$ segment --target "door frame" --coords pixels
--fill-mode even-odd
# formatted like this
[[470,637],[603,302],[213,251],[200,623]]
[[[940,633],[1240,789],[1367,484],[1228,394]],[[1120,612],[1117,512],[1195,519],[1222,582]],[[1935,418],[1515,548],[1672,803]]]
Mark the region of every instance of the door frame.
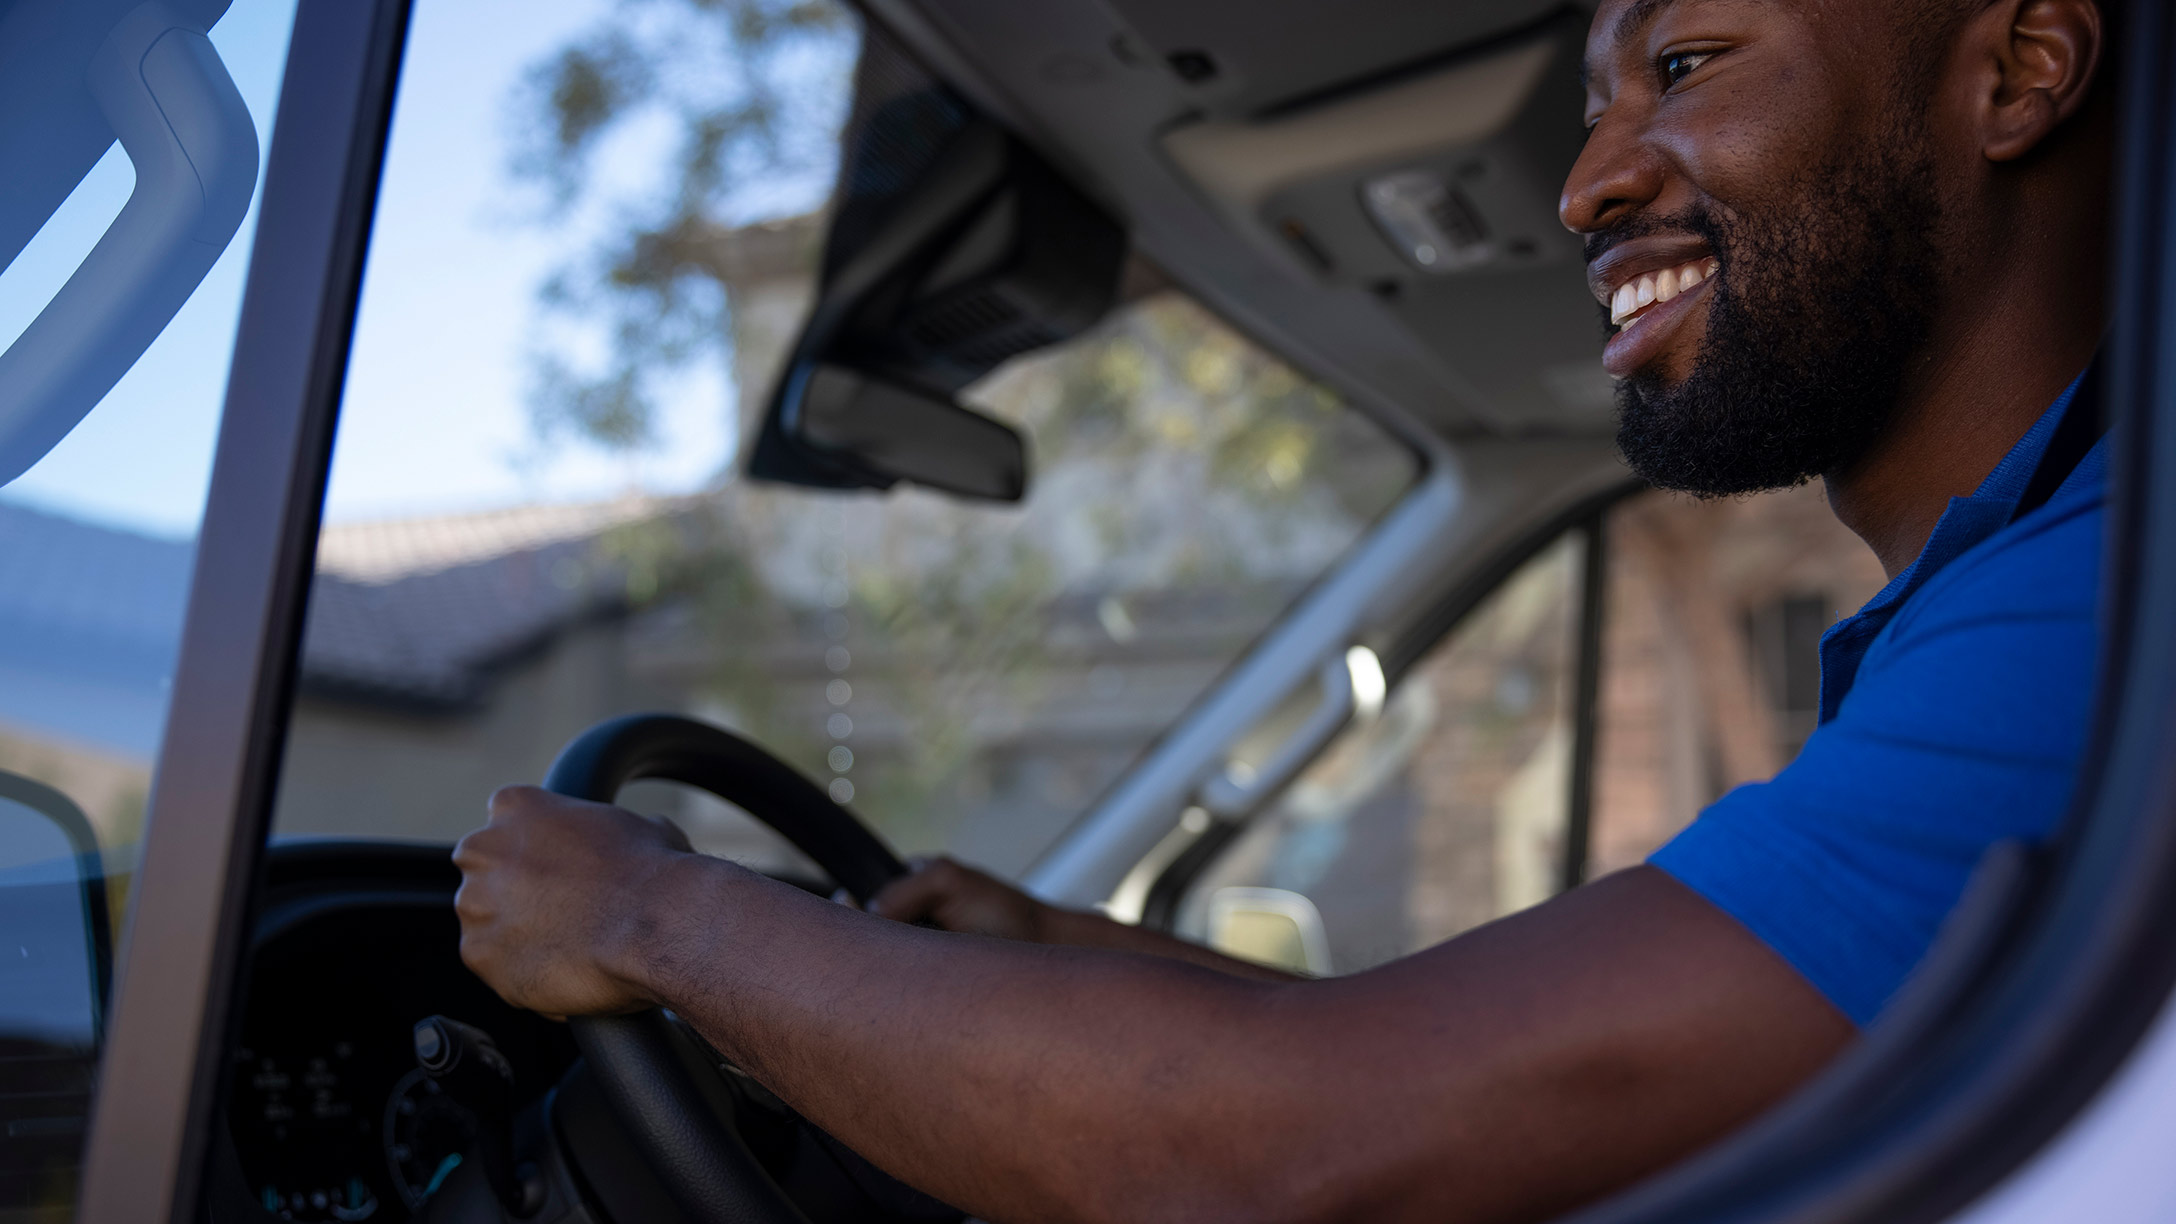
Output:
[[195,1223],[233,1003],[289,704],[332,439],[407,17],[407,0],[300,0],[290,39],[169,710],[166,736],[160,748],[84,1157],[79,1224]]
[[[1580,540],[1573,641],[1574,663],[1568,709],[1572,743],[1568,766],[1564,847],[1557,866],[1559,891],[1584,883],[1591,853],[1593,785],[1609,560],[1608,515],[1617,505],[1651,487],[1620,469],[1594,491],[1565,505],[1552,501],[1506,542],[1448,569],[1456,579],[1436,584],[1428,600],[1403,612],[1400,627],[1384,636],[1379,655],[1387,692],[1394,693],[1416,667],[1526,564],[1570,535]],[[1139,913],[1139,925],[1172,932],[1188,892],[1277,797],[1269,794],[1247,819],[1194,824],[1180,845],[1164,842],[1134,870],[1150,876]],[[1322,747],[1325,755],[1336,744],[1334,739]]]

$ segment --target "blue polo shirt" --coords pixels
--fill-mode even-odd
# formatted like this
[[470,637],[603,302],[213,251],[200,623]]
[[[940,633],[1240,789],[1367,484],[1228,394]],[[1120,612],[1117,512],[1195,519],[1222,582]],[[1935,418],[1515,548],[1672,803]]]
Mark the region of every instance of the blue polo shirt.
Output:
[[2044,840],[2064,815],[2087,734],[2098,642],[2096,613],[2106,465],[2105,442],[2094,445],[2044,503],[2021,514],[2018,508],[2078,388],[2074,383],[1968,498],[1953,498],[1917,560],[1862,608],[1823,637],[1820,724],[1796,759],[1770,782],[1737,787],[1649,860],[1743,923],[1861,1026],[1877,1014],[1925,953],[1988,848],[2009,839]]

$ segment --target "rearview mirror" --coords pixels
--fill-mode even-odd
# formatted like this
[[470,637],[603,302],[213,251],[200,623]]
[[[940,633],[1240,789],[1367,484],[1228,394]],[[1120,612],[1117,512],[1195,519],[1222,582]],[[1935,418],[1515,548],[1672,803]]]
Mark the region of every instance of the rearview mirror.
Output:
[[110,980],[111,942],[102,867],[93,830],[81,810],[57,791],[25,778],[0,772],[0,1052],[23,1047],[88,1051],[97,1047]]
[[829,231],[817,302],[796,344],[750,455],[748,474],[759,479],[832,488],[888,488],[902,480],[973,498],[1016,502],[1026,492],[1026,442],[1016,430],[958,404],[959,391],[1012,357],[1068,339],[1103,317],[1116,299],[1128,245],[1122,227],[1019,140],[977,116],[939,84],[931,83],[874,106],[859,96],[841,179],[842,203]]
[[819,364],[807,370],[798,401],[800,438],[835,456],[851,456],[860,466],[961,495],[993,500],[1018,501],[1026,486],[1026,456],[1022,437],[1013,429],[940,397],[877,379],[841,366]]

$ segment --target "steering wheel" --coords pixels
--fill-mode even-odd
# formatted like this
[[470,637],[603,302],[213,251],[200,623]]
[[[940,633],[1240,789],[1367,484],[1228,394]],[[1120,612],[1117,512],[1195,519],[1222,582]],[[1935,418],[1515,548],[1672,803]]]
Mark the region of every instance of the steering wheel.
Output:
[[[614,1113],[657,1173],[669,1194],[695,1224],[807,1224],[807,1220],[763,1169],[733,1123],[732,1099],[717,1072],[664,1012],[653,1010],[629,1015],[571,1018],[570,1029]],[[601,723],[569,742],[552,764],[543,786],[559,795],[610,803],[628,782],[650,778],[694,786],[732,803],[781,834],[856,898],[865,900],[906,868],[875,834],[810,780],[757,746],[721,728],[676,715],[631,715]],[[896,1189],[919,1200],[918,1192],[894,1182]]]

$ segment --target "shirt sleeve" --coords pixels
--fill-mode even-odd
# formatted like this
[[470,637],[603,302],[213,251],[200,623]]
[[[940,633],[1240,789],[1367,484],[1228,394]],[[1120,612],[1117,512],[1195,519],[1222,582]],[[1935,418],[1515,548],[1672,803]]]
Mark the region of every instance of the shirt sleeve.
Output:
[[1871,646],[1835,718],[1816,730],[1797,759],[1768,783],[1743,786],[1724,796],[1649,861],[1731,915],[1780,954],[1860,1026],[1870,1022],[1919,962],[1986,851],[2001,840],[2046,838],[2066,810],[2089,719],[2097,641],[2095,613],[2101,521],[2098,500],[2065,508],[2053,506],[1959,559],[1914,595]]

